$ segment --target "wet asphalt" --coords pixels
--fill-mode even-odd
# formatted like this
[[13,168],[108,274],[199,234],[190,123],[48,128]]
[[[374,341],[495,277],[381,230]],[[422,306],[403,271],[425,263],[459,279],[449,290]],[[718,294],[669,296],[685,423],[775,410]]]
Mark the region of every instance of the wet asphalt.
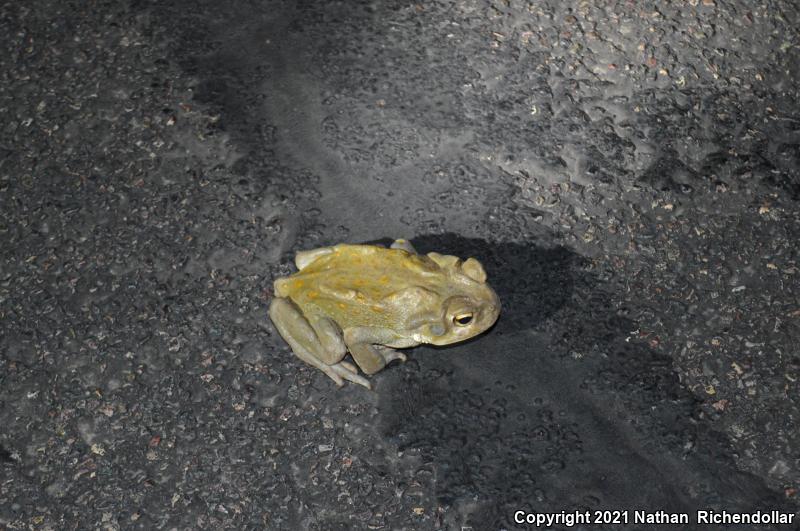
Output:
[[[798,111],[798,10],[794,3],[693,0],[682,2],[361,2],[201,1],[58,2],[0,3],[0,442],[0,527],[11,529],[535,529],[514,522],[514,512],[629,511],[631,522],[578,525],[571,529],[683,529],[687,526],[634,524],[633,511],[695,514],[697,510],[798,513],[800,333],[800,115]],[[294,252],[335,243],[386,241],[403,236],[419,249],[479,258],[504,306],[500,320],[489,332],[467,343],[444,348],[420,347],[372,378],[374,392],[350,384],[338,390],[326,376],[295,359],[266,317],[273,279],[292,273]],[[797,529],[797,525],[763,525],[742,528]]]

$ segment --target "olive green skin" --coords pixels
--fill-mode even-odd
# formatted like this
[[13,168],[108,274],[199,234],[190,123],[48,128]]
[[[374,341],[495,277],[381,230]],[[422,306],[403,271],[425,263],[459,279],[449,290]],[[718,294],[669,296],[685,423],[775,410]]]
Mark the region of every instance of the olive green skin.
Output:
[[373,374],[394,359],[406,360],[404,355],[391,349],[412,347],[421,344],[446,345],[469,339],[489,329],[499,317],[500,305],[498,297],[486,281],[486,274],[480,263],[472,257],[462,262],[458,257],[433,253],[418,255],[406,240],[397,240],[390,248],[368,245],[343,244],[299,253],[295,259],[299,271],[291,276],[277,279],[274,284],[275,297],[270,307],[270,317],[281,335],[301,359],[322,370],[340,386],[346,379],[370,388],[369,381],[359,375],[355,367],[342,360],[348,351],[365,374]]

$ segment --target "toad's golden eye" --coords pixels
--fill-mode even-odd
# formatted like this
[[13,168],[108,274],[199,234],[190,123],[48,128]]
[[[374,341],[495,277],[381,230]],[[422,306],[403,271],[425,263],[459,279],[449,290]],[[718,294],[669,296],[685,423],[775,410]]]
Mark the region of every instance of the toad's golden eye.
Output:
[[473,313],[465,313],[454,316],[453,321],[456,325],[460,326],[464,326],[468,325],[471,321],[473,317]]

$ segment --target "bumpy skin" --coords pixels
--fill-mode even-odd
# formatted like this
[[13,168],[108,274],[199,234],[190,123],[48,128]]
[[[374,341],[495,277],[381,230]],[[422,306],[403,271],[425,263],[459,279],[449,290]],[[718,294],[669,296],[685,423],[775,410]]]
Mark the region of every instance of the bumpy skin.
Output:
[[480,263],[472,257],[462,262],[458,257],[433,253],[418,255],[408,241],[398,239],[389,249],[377,246],[343,244],[299,253],[294,259],[299,271],[291,276],[277,279],[274,284],[274,297],[268,313],[278,331],[299,358],[324,372],[340,386],[346,380],[371,388],[369,380],[358,374],[357,368],[343,359],[348,351],[364,373],[373,374],[395,359],[406,360],[405,355],[394,350],[423,344],[446,345],[474,337],[491,327],[499,315],[500,301],[486,281],[486,274]]

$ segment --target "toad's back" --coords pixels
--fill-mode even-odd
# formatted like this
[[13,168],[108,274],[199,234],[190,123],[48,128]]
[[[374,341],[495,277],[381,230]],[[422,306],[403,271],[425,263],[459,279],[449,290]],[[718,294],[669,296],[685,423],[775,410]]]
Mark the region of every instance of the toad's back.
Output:
[[399,249],[389,249],[365,245],[340,245],[332,248],[332,252],[319,257],[300,271],[276,282],[276,295],[300,299],[316,292],[344,292],[354,289],[369,301],[381,301],[391,294],[409,287],[423,285],[435,285],[444,280],[444,272],[431,260],[424,256],[415,255]]
[[439,293],[446,290],[446,273],[428,257],[413,254],[401,249],[388,249],[376,246],[343,244],[330,248],[331,252],[318,257],[300,271],[289,277],[275,280],[275,295],[289,298],[308,311],[318,311],[332,317],[341,325],[375,325],[398,326],[397,320],[405,318],[410,312],[421,302],[413,288],[423,287],[431,300],[424,301],[430,304],[440,300]]

